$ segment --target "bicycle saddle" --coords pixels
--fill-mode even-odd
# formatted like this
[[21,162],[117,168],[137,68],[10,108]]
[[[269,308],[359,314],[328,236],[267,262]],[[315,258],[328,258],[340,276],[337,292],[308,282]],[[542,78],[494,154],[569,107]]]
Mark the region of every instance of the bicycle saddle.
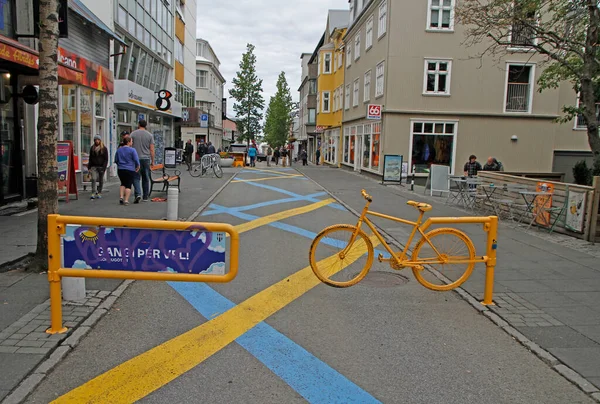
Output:
[[412,201],[408,201],[407,204],[407,205],[415,207],[417,209],[422,212],[426,212],[432,209],[432,207],[430,204]]

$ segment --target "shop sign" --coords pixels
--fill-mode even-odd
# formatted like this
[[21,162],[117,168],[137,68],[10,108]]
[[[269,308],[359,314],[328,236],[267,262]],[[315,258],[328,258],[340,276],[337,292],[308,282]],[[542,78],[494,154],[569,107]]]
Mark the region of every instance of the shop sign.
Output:
[[0,45],[0,58],[32,68],[38,69],[39,65],[39,59],[37,54],[19,49],[15,47],[2,43]]
[[[173,116],[180,117],[182,109],[180,103],[166,98],[172,98],[172,93],[166,90],[163,90],[157,93],[136,83],[125,80],[115,80],[115,87],[114,100],[115,104],[131,104],[150,110],[161,112]],[[163,110],[158,107],[159,101],[168,101],[170,102],[167,110]],[[159,94],[164,92],[169,94]]]
[[382,107],[381,105],[373,104],[369,104],[367,107],[367,119],[374,120],[380,120],[381,118]]
[[170,98],[172,97],[172,93],[167,90],[162,89],[158,93],[158,97],[155,102],[155,103],[157,110],[165,112],[171,109],[171,103]]

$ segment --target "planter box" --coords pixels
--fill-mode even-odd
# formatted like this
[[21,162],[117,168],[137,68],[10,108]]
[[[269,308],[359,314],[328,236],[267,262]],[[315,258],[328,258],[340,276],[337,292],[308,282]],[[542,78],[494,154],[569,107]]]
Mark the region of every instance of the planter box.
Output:
[[220,166],[223,167],[230,167],[233,165],[234,159],[232,158],[221,158],[220,161]]

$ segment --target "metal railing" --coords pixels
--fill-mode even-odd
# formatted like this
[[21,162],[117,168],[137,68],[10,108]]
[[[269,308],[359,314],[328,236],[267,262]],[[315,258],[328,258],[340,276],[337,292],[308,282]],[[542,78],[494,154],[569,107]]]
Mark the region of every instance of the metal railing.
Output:
[[534,44],[535,38],[535,33],[532,27],[526,25],[516,24],[512,26],[511,37],[511,46],[530,46]]
[[510,83],[509,81],[507,90],[506,107],[506,112],[529,112],[529,83]]

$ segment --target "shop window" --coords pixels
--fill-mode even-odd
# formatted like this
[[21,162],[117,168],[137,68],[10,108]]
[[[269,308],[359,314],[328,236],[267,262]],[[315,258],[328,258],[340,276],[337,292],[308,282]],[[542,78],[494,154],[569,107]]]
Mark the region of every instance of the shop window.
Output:
[[455,145],[456,129],[456,122],[443,122],[435,121],[431,122],[423,121],[413,121],[411,129],[411,167],[415,166],[415,173],[426,173],[432,164],[445,165],[450,167],[451,172],[453,172],[453,158]]
[[[81,126],[80,124],[81,132],[81,150],[80,150],[82,158],[89,155],[89,148],[91,147],[93,138],[92,129],[92,121],[93,117],[92,110],[92,90],[86,88],[80,87],[80,112]],[[77,167],[77,169],[81,169],[81,167]]]
[[381,123],[373,123],[372,126],[372,130],[371,155],[370,160],[371,158],[371,169],[375,171],[379,171],[380,167],[381,140]]
[[362,168],[367,169],[371,169],[371,155],[372,151],[371,140],[371,124],[365,124],[363,131],[363,149]]
[[343,162],[345,163],[349,163],[349,136],[350,130],[349,126],[344,128],[343,147]]
[[104,95],[101,93],[96,93],[95,96],[95,116],[98,117],[103,117],[105,116],[104,112],[105,108],[104,101]]
[[[76,169],[78,166],[78,159],[77,152],[79,148],[79,143],[77,137],[75,136],[76,132],[77,118],[76,103],[76,95],[77,87],[73,85],[63,85],[61,93],[62,97],[62,140],[69,140],[73,142],[75,153],[75,161]],[[75,97],[73,100],[72,97]]]

